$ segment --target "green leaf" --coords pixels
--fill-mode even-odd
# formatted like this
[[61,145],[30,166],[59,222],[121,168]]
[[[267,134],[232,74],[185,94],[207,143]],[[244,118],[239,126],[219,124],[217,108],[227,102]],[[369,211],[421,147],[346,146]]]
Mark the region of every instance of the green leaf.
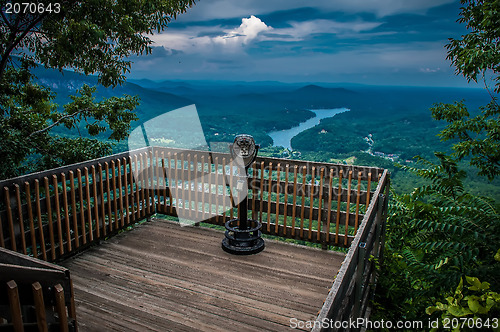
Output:
[[487,309],[480,304],[478,300],[471,297],[470,296],[467,300],[468,302],[468,306],[472,313],[478,313],[483,314],[487,313]]
[[472,277],[466,276],[466,281],[470,284],[468,285],[473,285],[471,286],[476,288],[477,289],[472,289],[470,286],[469,289],[474,290],[478,290],[480,288],[481,284],[481,283],[477,277]]
[[465,308],[460,306],[449,306],[448,308],[448,312],[452,315],[456,317],[463,317],[469,315],[473,313],[469,308]]
[[467,282],[473,286],[468,287],[469,290],[476,291],[486,290],[490,288],[490,284],[487,282],[480,282],[480,280],[476,277],[467,277],[466,275]]
[[[460,278],[460,280],[459,284],[456,289],[455,291],[455,295],[461,294],[463,289],[463,278]],[[466,280],[469,281],[468,279]],[[469,277],[465,277],[467,278]]]
[[427,307],[425,311],[428,315],[432,315],[435,312],[439,310],[437,306],[431,306]]

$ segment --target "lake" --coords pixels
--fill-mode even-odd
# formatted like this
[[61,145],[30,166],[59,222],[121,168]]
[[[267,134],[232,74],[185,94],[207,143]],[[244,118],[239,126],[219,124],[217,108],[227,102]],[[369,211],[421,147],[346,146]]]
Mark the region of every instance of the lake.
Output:
[[289,129],[269,132],[268,134],[273,140],[273,146],[282,146],[291,150],[291,139],[298,134],[303,131],[313,127],[319,124],[322,119],[333,117],[337,114],[349,111],[349,109],[345,108],[336,108],[334,109],[311,109],[310,111],[316,114],[316,116],[301,123],[297,126]]

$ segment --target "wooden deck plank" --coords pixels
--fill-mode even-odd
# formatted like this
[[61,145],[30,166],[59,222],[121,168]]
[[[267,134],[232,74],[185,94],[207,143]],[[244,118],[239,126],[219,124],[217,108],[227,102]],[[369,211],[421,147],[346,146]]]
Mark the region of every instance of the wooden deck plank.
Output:
[[[222,259],[213,258],[204,261],[199,258],[192,257],[191,260],[187,260],[184,255],[179,255],[182,259],[175,258],[163,260],[165,266],[172,267],[168,273],[170,277],[180,280],[190,281],[196,284],[208,286],[212,288],[224,290],[227,285],[235,286],[244,283],[249,286],[239,292],[247,293],[247,296],[254,297],[264,300],[268,299],[272,303],[276,301],[282,302],[286,300],[293,301],[294,304],[306,306],[314,305],[316,301],[311,301],[307,295],[308,292],[317,292],[321,285],[318,281],[311,277],[310,280],[306,276],[299,278],[293,275],[287,275],[283,272],[277,273],[271,269],[261,269],[250,266],[242,274],[241,267],[235,264],[228,265],[224,270],[216,268],[225,263]],[[115,255],[112,261],[102,260],[101,264],[109,264],[116,266],[117,270],[123,269],[122,265],[129,265],[142,264],[144,263],[128,260],[126,255]],[[151,255],[148,258],[148,267],[142,267],[137,268],[136,273],[149,272],[162,269],[160,262]],[[204,268],[199,268],[208,261],[213,268],[212,269]],[[280,292],[280,299],[275,299],[275,292]],[[210,274],[211,278],[204,278],[208,271]],[[323,284],[328,284],[329,279],[324,279]],[[227,292],[232,293],[234,289],[228,289]],[[321,295],[317,295],[319,299],[322,299]],[[128,252],[124,250],[123,254]]]
[[[221,290],[217,289],[213,289],[207,286],[202,285],[176,278],[174,278],[155,276],[154,281],[144,275],[145,280],[140,280],[141,278],[135,282],[140,287],[138,292],[144,292],[144,290],[149,284],[158,289],[150,290],[158,294],[164,291],[168,291],[174,289],[180,292],[186,291],[190,294],[196,294],[197,297],[202,297],[206,299],[210,298],[212,301],[216,301],[221,298]],[[250,298],[244,294],[239,294],[233,290],[233,292],[227,291],[222,296],[236,306],[243,305],[247,308],[255,308],[272,313],[276,313],[289,316],[295,316],[304,314],[300,311],[286,308],[275,303],[264,302],[263,299],[259,298],[257,300]],[[136,274],[142,271],[135,271],[131,270],[132,274],[128,274],[127,278],[129,283],[127,286],[129,290],[136,290],[131,280],[134,279]],[[87,262],[84,263],[93,266]],[[166,296],[170,296],[170,294],[166,294]]]
[[220,249],[223,232],[197,227],[181,227],[174,223],[163,221],[154,221],[142,225],[131,231],[119,235],[73,258],[67,260],[62,264],[70,269],[74,285],[78,319],[80,331],[124,330],[139,331],[186,331],[199,330],[222,331],[289,331],[290,319],[313,320],[320,309],[343,259],[344,254],[299,246],[276,241],[266,240],[266,249],[257,255],[245,256],[232,256]]

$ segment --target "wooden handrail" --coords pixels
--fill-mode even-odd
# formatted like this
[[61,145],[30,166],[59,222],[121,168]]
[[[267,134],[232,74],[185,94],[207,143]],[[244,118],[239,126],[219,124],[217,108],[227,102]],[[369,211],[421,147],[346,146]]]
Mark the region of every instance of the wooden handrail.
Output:
[[368,257],[380,258],[382,246],[378,244],[381,240],[385,225],[385,217],[382,210],[387,207],[389,184],[389,174],[386,169],[382,175],[371,202],[348,252],[332,286],[314,325],[313,332],[343,330],[343,323],[348,322],[349,318],[356,320],[359,317],[363,317],[367,306],[367,301],[370,290],[370,286],[368,282],[374,273],[374,261]]

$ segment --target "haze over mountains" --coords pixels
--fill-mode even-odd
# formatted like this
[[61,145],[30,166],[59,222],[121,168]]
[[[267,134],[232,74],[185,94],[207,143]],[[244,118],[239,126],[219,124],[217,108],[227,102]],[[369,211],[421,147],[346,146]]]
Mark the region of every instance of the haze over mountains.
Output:
[[[342,123],[343,131],[335,130],[337,138],[349,141],[349,137],[360,126],[364,128],[354,141],[359,141],[371,131],[378,131],[375,125],[395,123],[412,118],[412,122],[423,122],[420,127],[428,129],[437,128],[439,123],[431,121],[429,108],[436,102],[450,102],[464,99],[473,108],[486,103],[489,97],[484,90],[476,89],[452,88],[390,87],[355,85],[341,87],[330,84],[313,83],[291,84],[270,81],[260,82],[200,81],[158,81],[144,80],[133,80],[115,88],[98,87],[97,98],[120,96],[124,94],[140,96],[141,102],[137,109],[139,120],[136,125],[169,111],[192,104],[196,105],[208,141],[232,140],[235,134],[246,132],[255,136],[263,146],[273,144],[267,133],[271,131],[290,128],[314,116],[308,109],[335,108],[345,107],[352,111],[340,114],[333,119],[322,120],[322,124]],[[57,101],[62,104],[69,101],[69,96],[84,84],[94,85],[98,82],[96,77],[82,75],[68,71],[61,73],[52,70],[38,69],[36,73],[41,83],[50,86],[57,94]],[[327,139],[329,135],[324,135],[316,139],[322,140]],[[330,152],[335,152],[335,146],[329,146]],[[386,132],[387,139],[395,138]],[[345,146],[338,149],[342,151],[346,150]]]

